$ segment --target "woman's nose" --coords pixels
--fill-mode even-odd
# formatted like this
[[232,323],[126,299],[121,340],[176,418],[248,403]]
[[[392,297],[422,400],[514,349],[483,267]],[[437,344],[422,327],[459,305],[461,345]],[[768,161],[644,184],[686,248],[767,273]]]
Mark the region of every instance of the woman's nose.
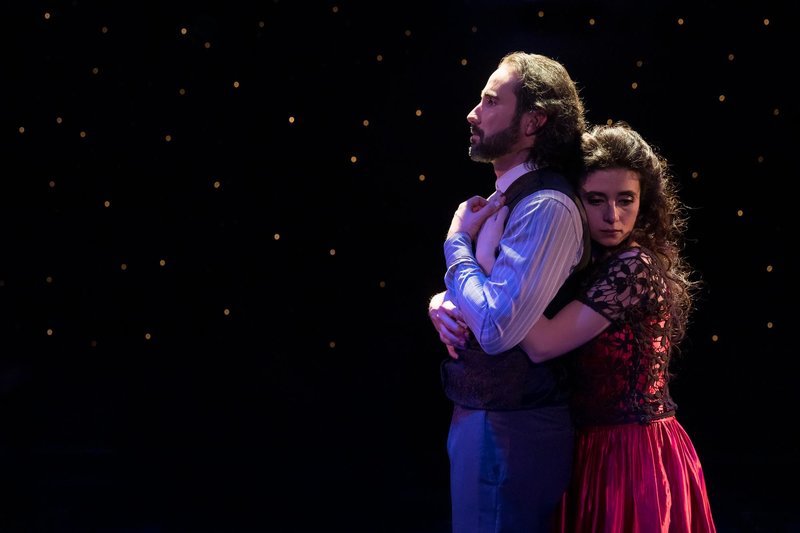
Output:
[[606,222],[613,223],[618,219],[616,207],[612,204],[608,204],[606,208],[604,214],[604,219]]

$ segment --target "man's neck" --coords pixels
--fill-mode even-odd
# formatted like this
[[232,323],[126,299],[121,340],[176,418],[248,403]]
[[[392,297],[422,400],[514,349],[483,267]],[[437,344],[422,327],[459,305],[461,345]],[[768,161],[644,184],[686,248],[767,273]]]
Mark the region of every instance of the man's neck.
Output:
[[499,178],[511,169],[526,161],[529,154],[529,149],[524,150],[511,153],[496,159],[492,163],[496,177]]
[[515,166],[510,168],[500,176],[498,176],[495,182],[495,189],[505,192],[512,183],[521,176],[533,169],[523,161]]

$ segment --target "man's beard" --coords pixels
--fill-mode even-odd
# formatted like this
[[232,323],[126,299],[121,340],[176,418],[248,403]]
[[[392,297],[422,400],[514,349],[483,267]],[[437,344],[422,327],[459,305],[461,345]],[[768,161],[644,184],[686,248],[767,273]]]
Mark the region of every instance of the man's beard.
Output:
[[470,158],[474,161],[491,163],[500,157],[510,153],[512,148],[519,138],[519,127],[521,117],[517,117],[513,121],[511,125],[505,129],[491,136],[481,139],[476,143],[470,146],[469,151]]

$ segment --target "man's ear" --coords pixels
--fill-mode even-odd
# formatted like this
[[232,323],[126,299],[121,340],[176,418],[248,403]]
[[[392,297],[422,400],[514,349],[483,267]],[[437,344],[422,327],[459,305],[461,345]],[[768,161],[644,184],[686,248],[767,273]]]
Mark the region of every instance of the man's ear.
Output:
[[547,122],[547,115],[543,111],[537,110],[527,112],[526,116],[525,129],[525,134],[529,136],[536,135]]

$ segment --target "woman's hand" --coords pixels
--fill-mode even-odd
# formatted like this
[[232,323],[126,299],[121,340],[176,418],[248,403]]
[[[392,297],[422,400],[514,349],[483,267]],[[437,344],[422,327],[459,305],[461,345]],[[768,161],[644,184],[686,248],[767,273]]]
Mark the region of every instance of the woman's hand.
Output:
[[491,272],[496,258],[499,245],[509,211],[508,206],[503,206],[492,215],[487,218],[483,224],[479,232],[476,247],[476,259],[483,270],[488,276]]
[[484,221],[496,212],[503,204],[505,197],[501,194],[493,194],[488,200],[480,196],[475,196],[460,204],[453,217],[447,236],[449,237],[458,232],[466,232],[470,237],[474,241]]
[[428,312],[429,317],[438,333],[441,342],[445,344],[449,354],[452,358],[457,359],[458,357],[455,347],[463,347],[468,339],[469,332],[460,312],[452,301],[446,298],[446,292],[442,292],[433,296],[429,303]]

